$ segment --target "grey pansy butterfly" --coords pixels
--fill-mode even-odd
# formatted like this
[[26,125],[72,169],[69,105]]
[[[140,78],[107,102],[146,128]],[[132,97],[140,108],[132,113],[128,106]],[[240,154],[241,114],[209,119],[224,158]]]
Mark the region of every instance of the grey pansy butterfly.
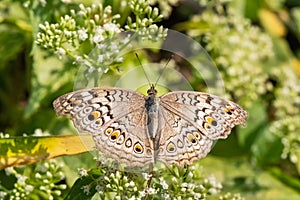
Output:
[[227,138],[234,126],[240,124],[245,125],[247,116],[247,112],[235,103],[213,95],[205,93],[189,91],[177,91],[168,93],[159,97],[156,96],[157,92],[152,84],[146,96],[131,90],[116,88],[94,88],[75,91],[64,95],[55,100],[53,104],[57,115],[66,115],[70,114],[75,127],[81,132],[86,132],[92,134],[97,149],[106,155],[130,166],[144,166],[159,161],[169,164],[175,164],[179,166],[190,164],[194,161],[205,157],[211,149],[214,140]]

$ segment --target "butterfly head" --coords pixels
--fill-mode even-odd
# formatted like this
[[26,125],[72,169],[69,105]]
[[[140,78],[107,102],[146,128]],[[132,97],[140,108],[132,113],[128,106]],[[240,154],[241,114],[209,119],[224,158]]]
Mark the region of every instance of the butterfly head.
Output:
[[156,90],[154,85],[152,83],[150,89],[147,90],[147,94],[150,96],[154,96],[152,95],[156,96],[157,92],[157,90]]

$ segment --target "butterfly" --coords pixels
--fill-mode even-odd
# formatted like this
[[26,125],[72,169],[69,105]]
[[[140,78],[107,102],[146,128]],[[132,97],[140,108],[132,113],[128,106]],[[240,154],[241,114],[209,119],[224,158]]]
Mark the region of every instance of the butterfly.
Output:
[[56,99],[53,103],[57,115],[70,115],[74,125],[80,132],[88,133],[92,135],[97,149],[107,156],[112,158],[121,163],[131,166],[143,166],[160,161],[166,164],[174,164],[181,166],[192,164],[196,160],[203,158],[209,153],[215,140],[227,138],[230,133],[232,128],[237,125],[245,125],[247,117],[247,112],[237,104],[214,95],[206,93],[191,91],[176,91],[167,93],[157,98],[157,91],[153,83],[147,92],[147,96],[131,90],[116,88],[95,88],[79,90],[63,95]]

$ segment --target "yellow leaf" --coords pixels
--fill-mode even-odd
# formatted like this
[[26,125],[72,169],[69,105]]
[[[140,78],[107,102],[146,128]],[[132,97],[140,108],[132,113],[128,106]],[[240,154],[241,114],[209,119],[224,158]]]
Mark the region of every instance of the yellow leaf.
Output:
[[270,34],[281,37],[285,35],[287,31],[284,25],[281,20],[277,17],[275,13],[274,13],[269,10],[265,9],[261,9],[258,15],[260,19],[262,25]]
[[84,135],[79,135],[54,136],[40,137],[24,137],[2,138],[0,140],[0,170],[5,168],[14,166],[30,164],[41,160],[54,158],[60,156],[77,154],[93,150],[94,145],[95,145],[91,135]]

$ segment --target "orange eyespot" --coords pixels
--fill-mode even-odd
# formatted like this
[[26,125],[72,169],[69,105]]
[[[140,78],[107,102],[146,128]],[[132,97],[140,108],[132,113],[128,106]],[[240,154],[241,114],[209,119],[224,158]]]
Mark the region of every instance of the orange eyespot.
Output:
[[134,151],[139,154],[143,153],[143,147],[138,143],[137,142],[134,146]]
[[113,131],[113,129],[111,128],[107,128],[105,131],[106,135],[110,135]]
[[192,142],[192,143],[196,143],[196,139],[195,136],[189,133],[188,136],[188,140]]
[[96,119],[100,117],[100,112],[96,111],[92,112],[91,115],[93,115],[94,119]]
[[97,119],[95,123],[98,125],[102,125],[102,119],[100,117],[98,120]]
[[175,150],[175,145],[173,143],[169,143],[167,147],[167,150],[170,152],[174,152]]
[[67,101],[72,102],[76,99],[72,97]]
[[95,111],[91,113],[88,117],[88,119],[92,121],[96,119],[100,116],[100,113],[97,111]]
[[197,132],[193,132],[193,134],[198,140],[200,138],[200,134]]
[[121,131],[117,130],[113,132],[110,137],[112,140],[116,140],[119,136],[120,132]]
[[209,124],[205,124],[205,129],[210,129],[211,128]]
[[214,119],[212,117],[208,117],[207,116],[206,121],[211,124]]
[[77,100],[73,102],[74,105],[78,105],[80,102]]
[[231,115],[233,110],[234,109],[230,106],[229,106],[224,110],[227,114]]

